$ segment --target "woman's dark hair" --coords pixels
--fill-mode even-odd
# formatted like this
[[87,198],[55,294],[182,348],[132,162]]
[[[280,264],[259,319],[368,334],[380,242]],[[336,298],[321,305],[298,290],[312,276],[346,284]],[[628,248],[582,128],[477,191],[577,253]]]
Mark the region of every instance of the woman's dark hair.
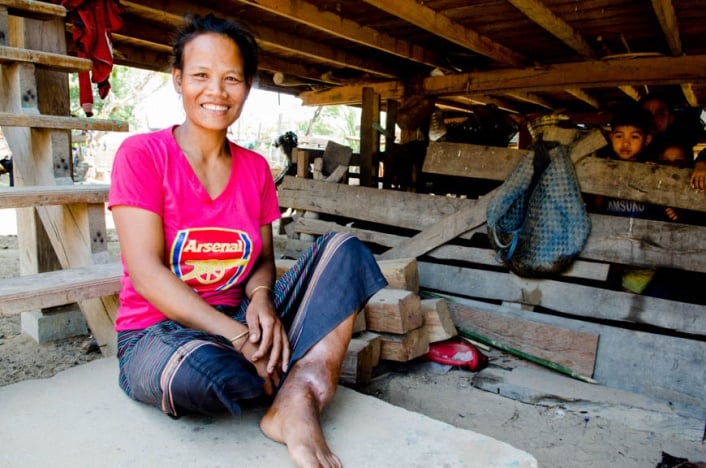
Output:
[[183,69],[183,53],[185,45],[194,38],[202,34],[213,33],[226,35],[236,43],[240,50],[243,60],[244,74],[247,81],[251,82],[256,74],[260,49],[251,30],[243,24],[235,20],[219,18],[210,13],[205,16],[189,15],[185,18],[185,26],[178,31],[174,42],[173,49],[174,60],[172,66],[177,69]]

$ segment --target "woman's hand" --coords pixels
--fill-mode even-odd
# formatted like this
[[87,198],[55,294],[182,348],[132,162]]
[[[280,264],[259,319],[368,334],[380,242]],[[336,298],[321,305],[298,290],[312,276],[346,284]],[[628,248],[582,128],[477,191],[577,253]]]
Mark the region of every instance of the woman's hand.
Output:
[[257,350],[247,358],[259,368],[257,363],[266,362],[265,370],[268,374],[272,374],[276,371],[286,372],[290,356],[290,348],[286,331],[276,313],[269,290],[260,290],[252,298],[246,312],[246,320],[250,333],[248,340],[250,344],[257,346]]
[[263,359],[253,360],[252,356],[258,349],[257,345],[252,343],[248,340],[239,350],[253,365],[256,369],[257,374],[263,379],[263,390],[266,395],[273,395],[280,382],[280,381],[283,374],[277,366],[272,372],[268,371],[268,359]]

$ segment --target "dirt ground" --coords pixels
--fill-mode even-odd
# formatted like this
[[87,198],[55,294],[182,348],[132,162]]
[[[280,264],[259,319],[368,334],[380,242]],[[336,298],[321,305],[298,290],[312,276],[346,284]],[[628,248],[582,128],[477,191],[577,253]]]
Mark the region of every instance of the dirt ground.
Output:
[[[465,370],[431,365],[420,360],[401,365],[385,364],[372,382],[356,389],[391,403],[451,424],[496,438],[528,452],[537,458],[540,467],[558,468],[601,467],[628,467],[641,468],[658,467],[664,452],[693,461],[706,461],[706,445],[690,431],[680,432],[679,428],[662,426],[637,428],[625,421],[621,412],[602,411],[600,416],[589,418],[585,411],[574,408],[571,402],[558,402],[550,406],[527,404],[475,388],[472,384],[474,373]],[[90,336],[81,336],[39,345],[31,338],[21,333],[19,316],[0,318],[0,387],[28,379],[47,378],[67,368],[85,363],[101,356],[91,345]],[[0,235],[0,278],[14,276],[18,271],[17,237],[12,235]],[[491,366],[506,366],[517,361],[495,349],[488,352]],[[114,233],[108,232],[112,250],[116,248]],[[660,468],[674,465],[664,464]]]

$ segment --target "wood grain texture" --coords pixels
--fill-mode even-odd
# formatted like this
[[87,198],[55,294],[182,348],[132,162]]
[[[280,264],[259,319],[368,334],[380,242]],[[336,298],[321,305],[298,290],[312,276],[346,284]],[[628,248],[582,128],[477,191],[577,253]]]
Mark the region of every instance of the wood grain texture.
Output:
[[596,358],[598,342],[598,335],[582,332],[515,318],[509,318],[450,302],[448,306],[454,323],[460,328],[468,329],[489,338],[503,343],[528,354],[557,363],[584,375],[589,376],[593,375]]

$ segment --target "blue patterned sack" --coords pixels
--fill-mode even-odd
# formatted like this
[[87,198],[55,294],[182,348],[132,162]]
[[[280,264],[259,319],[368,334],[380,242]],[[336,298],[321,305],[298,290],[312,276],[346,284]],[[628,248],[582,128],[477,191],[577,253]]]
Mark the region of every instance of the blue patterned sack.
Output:
[[513,272],[521,276],[533,277],[562,272],[568,267],[583,248],[590,232],[591,224],[581,194],[575,171],[566,146],[542,141],[540,136],[531,149],[518,163],[489,204],[487,211],[488,235],[500,261],[504,262]]

